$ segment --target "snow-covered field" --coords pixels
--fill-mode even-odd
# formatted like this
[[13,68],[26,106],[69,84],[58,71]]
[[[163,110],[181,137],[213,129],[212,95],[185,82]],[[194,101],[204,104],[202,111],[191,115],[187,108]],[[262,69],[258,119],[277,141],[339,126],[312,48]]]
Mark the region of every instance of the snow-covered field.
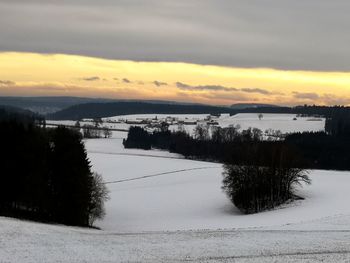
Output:
[[[0,262],[7,262],[99,262],[247,262],[349,262],[350,254],[350,230],[324,230],[320,231],[306,230],[301,231],[256,229],[252,230],[240,229],[241,230],[189,231],[122,234],[102,231],[34,223],[5,218],[0,218]],[[342,217],[346,222],[350,221],[350,217]],[[337,223],[337,218],[333,221]]]
[[125,150],[121,145],[122,139],[126,133],[117,133],[113,139],[101,139],[87,140],[86,145],[89,156],[95,170],[103,175],[111,192],[111,199],[107,204],[107,217],[96,225],[106,230],[120,232],[165,231],[209,229],[221,229],[267,227],[271,227],[310,221],[341,214],[350,215],[350,206],[346,206],[345,203],[349,196],[348,189],[350,182],[350,172],[322,171],[310,171],[312,184],[299,189],[299,193],[306,200],[296,202],[280,209],[253,215],[242,215],[230,202],[221,190],[222,170],[222,164],[187,160],[176,155],[161,151]]
[[242,215],[230,202],[221,190],[222,168],[220,164],[201,162],[195,162],[187,160],[165,159],[141,156],[119,156],[99,154],[89,154],[95,169],[103,174],[107,182],[113,182],[107,185],[111,192],[111,200],[107,204],[107,217],[96,225],[106,230],[120,232],[165,231],[209,229],[220,229],[270,227],[292,224],[343,214],[350,214],[350,206],[344,207],[349,197],[348,188],[350,184],[350,173],[329,171],[312,171],[310,175],[313,181],[312,185],[299,190],[299,194],[307,199],[289,205],[285,208],[253,215]]
[[[96,230],[35,223],[0,217],[0,262],[182,262],[186,261],[207,262],[350,262],[350,213],[349,198],[350,172],[324,171],[309,171],[313,183],[297,190],[305,200],[295,202],[275,210],[253,215],[243,215],[232,205],[221,190],[222,168],[221,164],[187,160],[178,155],[160,151],[126,150],[122,147],[122,140],[127,134],[122,132],[114,132],[112,139],[92,139],[85,142],[89,157],[94,170],[102,174],[110,191],[110,199],[106,204],[107,215],[105,219],[96,223],[102,230]],[[287,116],[269,116],[271,127],[283,122],[288,126]],[[311,123],[309,127],[301,126],[297,129],[319,129],[321,121],[305,121],[304,125]],[[263,123],[266,116],[260,121],[252,118],[251,123]],[[247,115],[241,126],[249,122]],[[298,119],[297,121],[289,120],[290,124],[303,121]]]

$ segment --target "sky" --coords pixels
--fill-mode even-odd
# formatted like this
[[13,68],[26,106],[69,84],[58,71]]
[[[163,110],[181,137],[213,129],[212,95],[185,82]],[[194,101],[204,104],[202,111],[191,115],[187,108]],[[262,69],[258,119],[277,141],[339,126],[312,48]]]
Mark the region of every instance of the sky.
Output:
[[235,103],[268,103],[282,105],[315,104],[330,105],[339,104],[350,105],[350,15],[350,2],[346,0],[308,0],[302,1],[280,0],[137,0],[0,0],[0,96],[79,96],[130,99],[157,99],[227,105]]

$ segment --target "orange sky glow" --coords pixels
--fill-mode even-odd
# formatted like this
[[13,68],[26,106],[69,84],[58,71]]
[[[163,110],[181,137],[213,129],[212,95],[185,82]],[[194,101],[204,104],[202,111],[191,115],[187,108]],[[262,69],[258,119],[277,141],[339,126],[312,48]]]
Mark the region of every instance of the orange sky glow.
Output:
[[0,96],[74,96],[125,99],[145,99],[170,100],[203,103],[217,105],[227,105],[235,103],[265,103],[281,105],[317,104],[324,105],[350,105],[350,72],[288,71],[264,68],[241,68],[167,62],[138,62],[122,60],[111,60],[71,55],[56,54],[50,55],[32,53],[0,52]]

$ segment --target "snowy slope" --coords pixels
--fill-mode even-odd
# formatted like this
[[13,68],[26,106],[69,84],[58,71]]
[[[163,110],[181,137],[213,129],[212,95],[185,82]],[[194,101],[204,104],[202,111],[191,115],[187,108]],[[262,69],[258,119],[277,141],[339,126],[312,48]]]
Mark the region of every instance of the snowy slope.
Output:
[[[187,160],[178,155],[160,151],[127,150],[122,147],[122,139],[126,136],[125,132],[114,132],[112,139],[97,139],[84,141],[94,170],[102,174],[111,192],[111,199],[106,203],[107,215],[105,219],[96,223],[102,230],[96,230],[36,223],[0,217],[0,262],[182,262],[186,261],[195,262],[350,262],[350,207],[348,203],[349,198],[350,172],[324,171],[309,171],[313,184],[297,190],[306,199],[285,206],[275,210],[253,215],[242,215],[230,202],[221,190],[222,168],[221,164]],[[262,125],[265,118],[271,118],[267,127],[278,127],[277,123],[289,122],[296,123],[287,116],[264,116],[263,121],[255,120],[253,116],[244,116],[243,120],[235,116],[237,122],[242,121],[242,127],[250,121]],[[305,123],[295,129],[319,129],[320,121],[304,121]],[[222,125],[233,122],[228,116],[226,121],[222,120]],[[304,128],[310,122],[312,126]]]
[[283,209],[261,213],[256,215],[242,215],[230,202],[221,190],[222,168],[221,164],[187,160],[163,151],[125,150],[121,145],[125,132],[112,139],[87,140],[86,145],[89,157],[93,165],[93,169],[102,174],[107,182],[111,182],[108,186],[111,192],[111,199],[107,204],[107,217],[102,221],[98,222],[98,226],[109,231],[126,232],[183,230],[248,228],[257,227],[271,227],[310,221],[328,217],[333,217],[340,214],[350,215],[350,206],[346,205],[349,198],[348,185],[350,185],[350,172],[322,171],[311,171],[310,176],[313,181],[312,185],[299,189],[299,194],[305,197],[305,200],[296,202]]
[[[268,129],[279,130],[283,133],[301,132],[308,131],[323,131],[325,124],[325,119],[323,118],[298,117],[293,114],[263,114],[263,118],[259,121],[258,114],[249,113],[245,114],[239,114],[229,117],[223,117],[219,122],[220,126],[225,127],[231,124],[237,124],[241,126],[241,129],[246,129],[250,127],[259,129],[263,131]],[[296,120],[293,119],[296,118]]]
[[[0,262],[28,263],[33,262],[108,262],[349,262],[350,254],[350,230],[339,231],[326,228],[317,231],[303,230],[290,230],[286,229],[272,230],[267,229],[211,231],[206,230],[200,231],[162,232],[125,234],[112,233],[108,231],[103,231],[35,223],[0,217]],[[341,217],[345,221],[350,222],[350,217]],[[322,226],[323,222],[321,219],[317,224]]]
[[85,144],[87,148],[90,153],[103,153],[117,155],[130,155],[141,156],[145,155],[150,156],[156,156],[170,158],[184,158],[180,154],[170,153],[166,151],[156,150],[149,151],[137,149],[124,149],[122,142],[123,138],[127,137],[127,132],[113,132],[113,137],[109,139],[93,139],[85,140]]
[[118,156],[99,154],[89,154],[95,169],[104,175],[106,181],[110,182],[124,180],[120,182],[108,184],[111,194],[111,199],[107,204],[107,215],[104,221],[97,223],[101,228],[112,231],[128,232],[206,229],[248,228],[274,226],[296,223],[342,214],[350,214],[350,207],[346,205],[349,197],[348,186],[350,182],[350,173],[346,172],[322,171],[313,171],[309,174],[314,183],[299,190],[299,194],[307,199],[292,204],[285,208],[253,215],[242,215],[229,201],[221,190],[222,170],[220,164],[171,159],[164,159],[140,156]]

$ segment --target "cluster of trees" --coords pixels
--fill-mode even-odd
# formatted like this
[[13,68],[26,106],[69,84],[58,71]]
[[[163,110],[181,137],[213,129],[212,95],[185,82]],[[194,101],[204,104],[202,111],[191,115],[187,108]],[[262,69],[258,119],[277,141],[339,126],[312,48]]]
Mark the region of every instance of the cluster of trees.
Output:
[[75,124],[75,129],[80,132],[81,132],[83,137],[86,138],[90,139],[93,138],[102,138],[100,137],[109,138],[112,136],[112,133],[110,129],[106,127],[102,127],[103,122],[101,118],[95,118],[93,121],[93,125],[87,124],[81,126],[80,121],[77,121]]
[[19,118],[6,118],[0,119],[0,159],[2,171],[0,175],[1,179],[0,190],[0,214],[4,215],[43,221],[54,222],[70,225],[91,226],[96,219],[103,217],[104,213],[103,203],[108,197],[108,193],[100,175],[93,173],[80,134],[74,130],[61,127],[54,129],[48,129],[38,126],[34,121],[27,121],[23,122],[23,118],[28,120],[26,116]]
[[38,114],[36,114],[30,111],[10,106],[6,106],[0,105],[0,121],[6,121],[16,119],[16,120],[22,122],[20,123],[26,124],[35,123],[40,126],[45,126],[46,122],[45,123],[45,118]]
[[172,132],[168,130],[157,130],[151,133],[148,132],[143,128],[135,126],[130,128],[127,139],[125,139],[123,143],[126,148],[139,148],[149,150],[147,149],[155,148],[162,149],[181,154],[188,158],[217,161],[219,162],[228,163],[235,161],[239,162],[244,159],[240,153],[247,145],[252,144],[269,143],[262,140],[263,136],[263,132],[261,130],[254,128],[255,129],[250,128],[246,130],[240,131],[238,126],[232,126],[224,128],[213,126],[210,128],[206,125],[196,125],[193,136],[192,136],[182,129],[176,132]]
[[123,139],[123,144],[125,148],[137,148],[146,150],[150,150],[152,146],[152,142],[151,139],[152,135],[147,132],[146,130],[141,127],[135,126],[129,128],[129,130],[127,139]]
[[306,172],[300,168],[296,168],[298,165],[297,161],[298,155],[289,147],[280,143],[276,143],[267,148],[256,145],[249,145],[242,154],[245,160],[245,164],[226,164],[224,167],[223,189],[229,198],[235,205],[238,208],[245,213],[256,213],[267,209],[271,209],[292,199],[298,198],[293,191],[295,185],[303,182],[309,184],[311,182]]
[[325,128],[326,132],[331,135],[337,137],[350,137],[350,112],[349,108],[343,107],[337,107],[339,108],[334,108],[327,116]]
[[[127,139],[123,141],[126,148],[137,148],[148,149],[155,148],[162,149],[181,154],[188,158],[214,161],[233,164],[243,164],[247,162],[246,158],[241,154],[245,149],[251,145],[256,145],[270,151],[270,148],[277,144],[282,144],[289,148],[296,149],[298,157],[297,168],[316,169],[325,169],[350,170],[350,156],[347,151],[350,147],[350,132],[314,132],[294,133],[283,136],[280,132],[270,130],[264,133],[258,129],[254,129],[240,130],[238,126],[232,126],[224,128],[214,126],[210,129],[205,125],[197,125],[192,136],[182,129],[176,132],[171,132],[168,130],[159,130],[149,133],[145,129],[138,127],[131,127]],[[338,118],[327,120],[329,127],[338,127]]]
[[297,133],[286,136],[284,143],[288,145],[291,145],[299,150],[303,157],[304,161],[301,167],[313,169],[322,169],[345,170],[350,170],[350,157],[349,153],[350,143],[350,137],[342,136],[336,136],[323,132],[305,132],[303,133]]

